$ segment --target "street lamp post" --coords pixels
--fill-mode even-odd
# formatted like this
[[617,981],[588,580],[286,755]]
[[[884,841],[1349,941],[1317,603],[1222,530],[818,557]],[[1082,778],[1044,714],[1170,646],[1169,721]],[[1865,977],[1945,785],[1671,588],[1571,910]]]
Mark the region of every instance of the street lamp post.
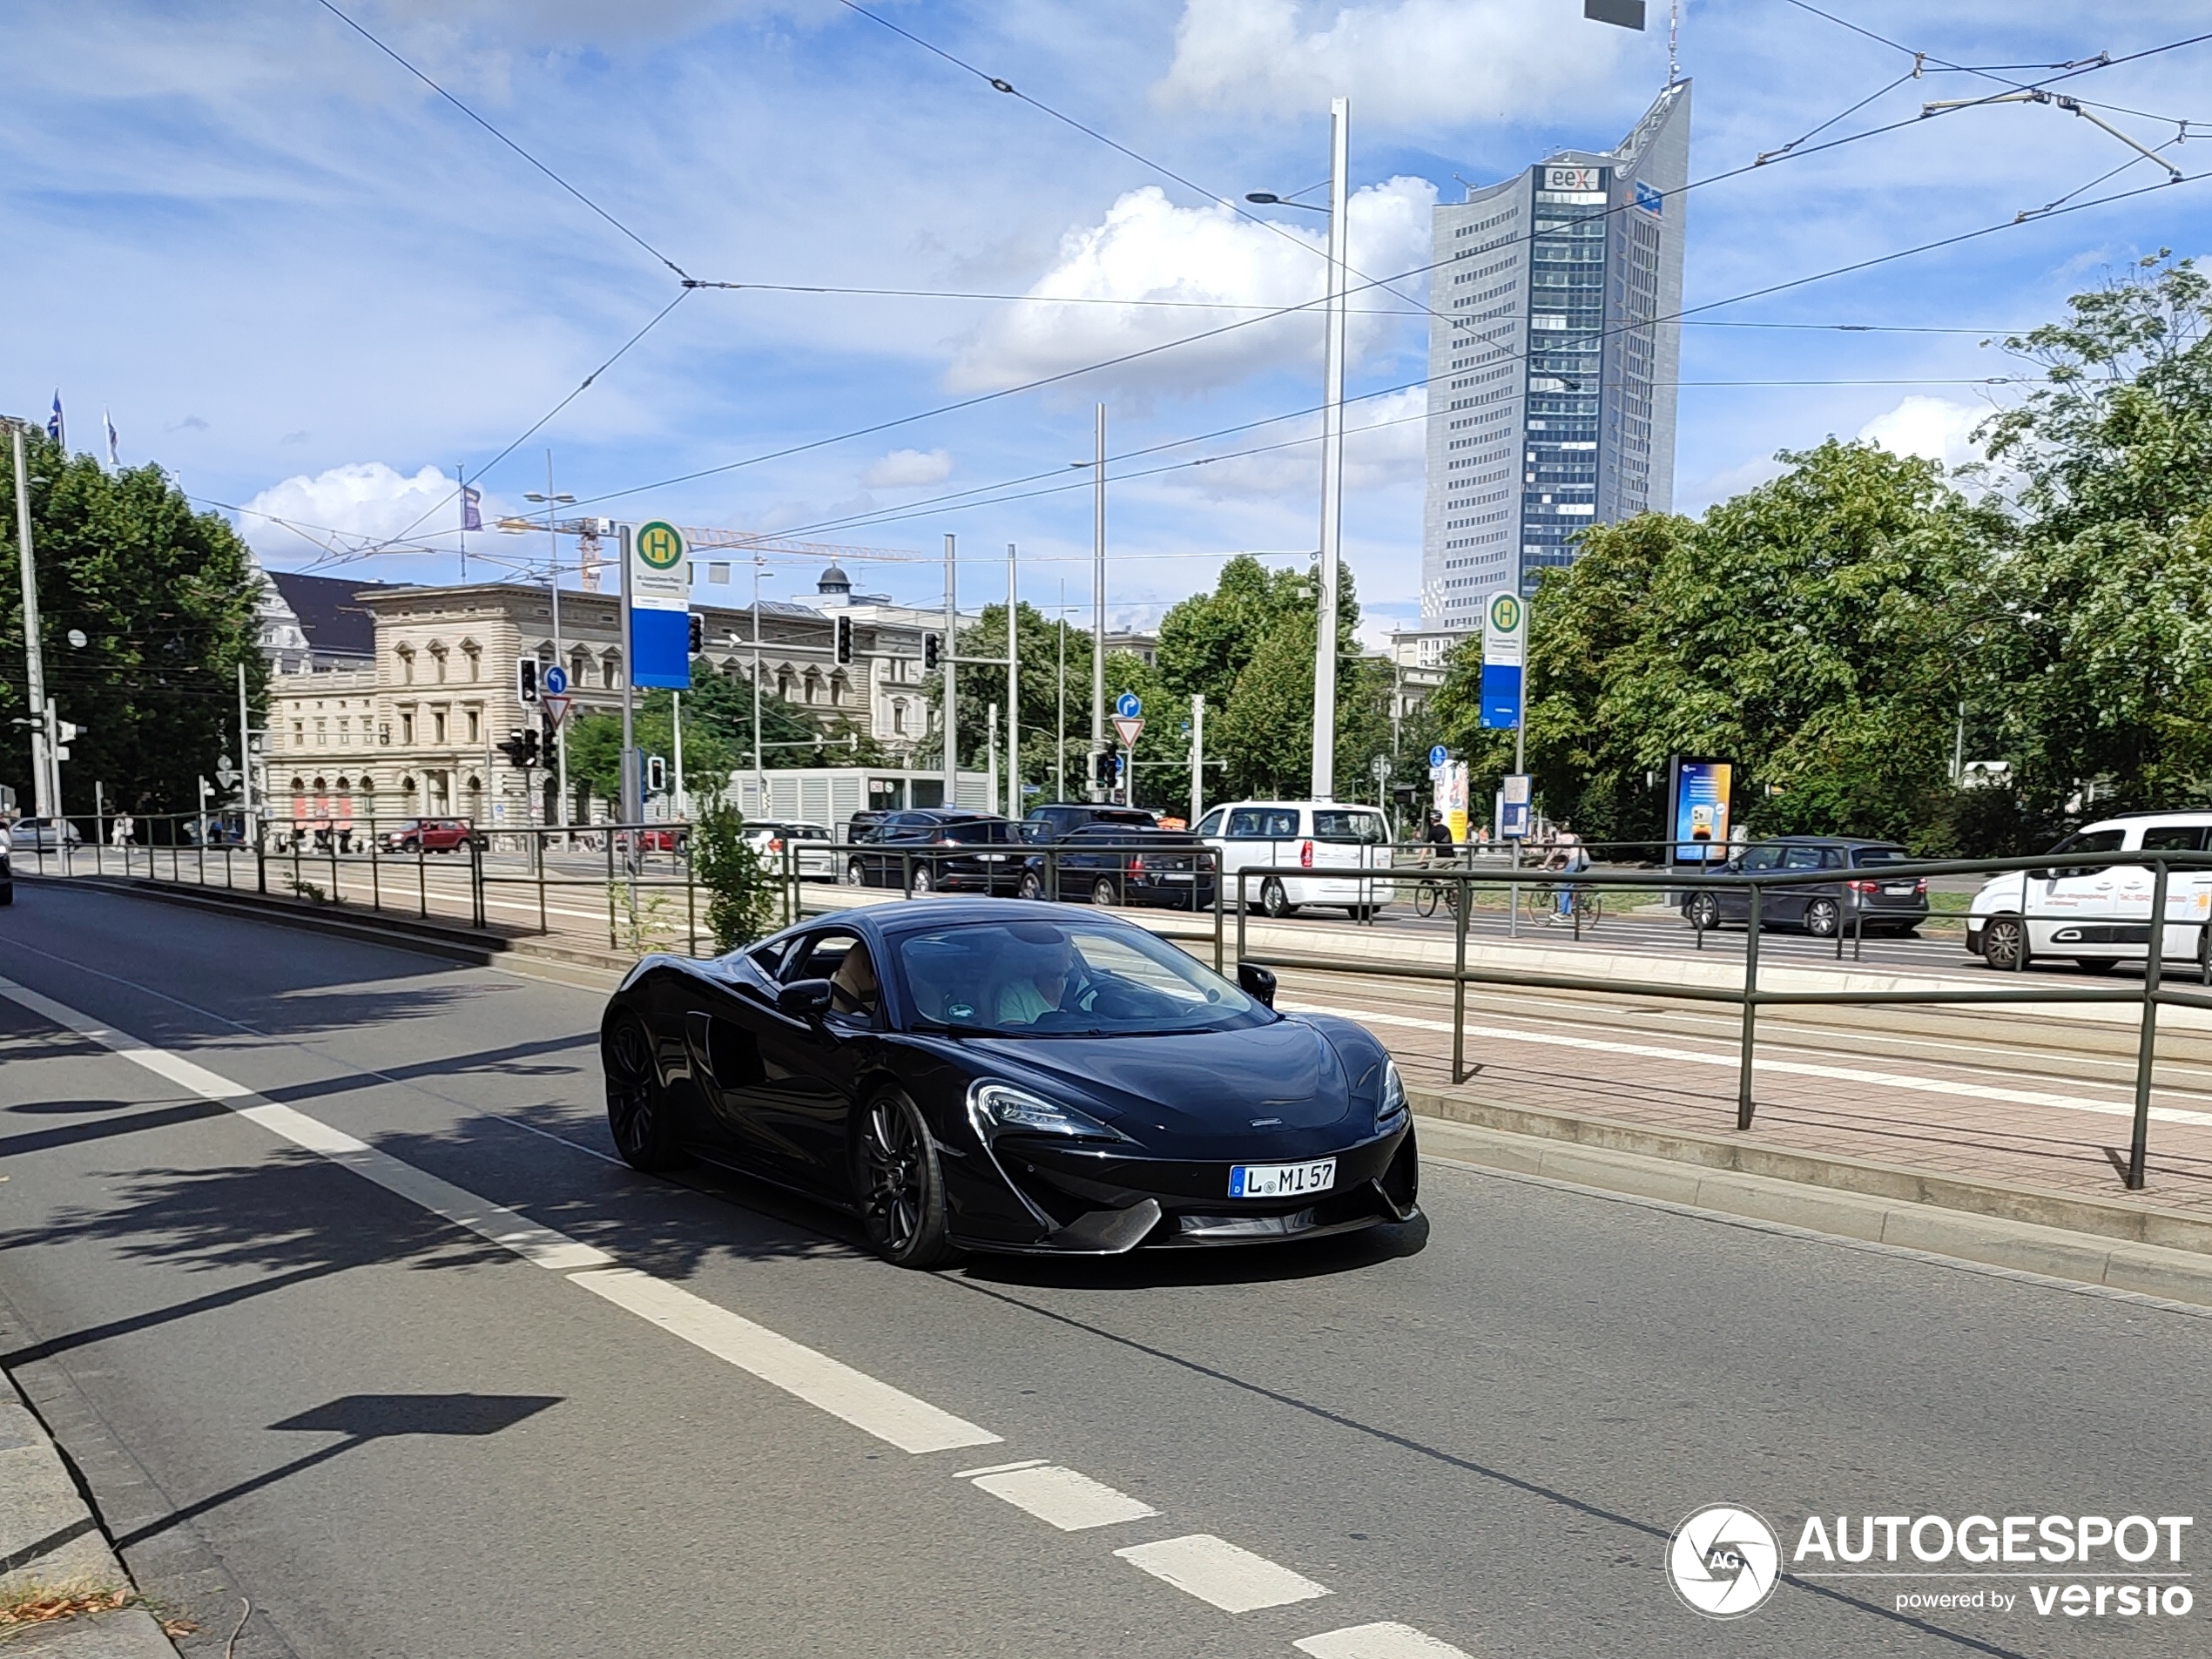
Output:
[[24,421],[10,418],[7,422],[10,431],[25,641],[25,683],[29,708],[35,813],[43,819],[58,813],[57,780],[49,737],[51,718],[45,693],[31,528]]
[[1103,401],[1096,407],[1094,471],[1094,526],[1093,597],[1094,637],[1089,795],[1094,801],[1104,798],[1096,782],[1098,756],[1104,752],[1106,593],[1106,406]]
[[[564,674],[568,671],[562,634],[559,602],[561,567],[559,542],[555,516],[556,505],[574,503],[574,495],[554,493],[552,451],[547,450],[547,489],[545,492],[526,492],[526,500],[545,504],[550,553],[550,617],[556,660]],[[556,725],[553,737],[556,771],[556,823],[565,829],[570,814],[565,742],[566,721]],[[536,812],[526,803],[525,823],[536,820]],[[628,663],[625,656],[624,671],[627,677]]]

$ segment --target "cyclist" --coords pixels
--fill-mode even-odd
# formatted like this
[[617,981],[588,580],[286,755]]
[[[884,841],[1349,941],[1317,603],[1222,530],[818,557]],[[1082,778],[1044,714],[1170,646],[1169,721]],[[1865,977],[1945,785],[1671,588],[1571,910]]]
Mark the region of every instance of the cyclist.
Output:
[[1428,847],[1427,857],[1432,861],[1450,862],[1455,858],[1457,850],[1451,830],[1441,812],[1432,807],[1425,839]]
[[[1548,844],[1544,870],[1570,876],[1588,868],[1589,860],[1585,846],[1567,821],[1558,821]],[[1557,882],[1554,894],[1555,912],[1550,921],[1572,921],[1575,900],[1575,887],[1569,880]]]

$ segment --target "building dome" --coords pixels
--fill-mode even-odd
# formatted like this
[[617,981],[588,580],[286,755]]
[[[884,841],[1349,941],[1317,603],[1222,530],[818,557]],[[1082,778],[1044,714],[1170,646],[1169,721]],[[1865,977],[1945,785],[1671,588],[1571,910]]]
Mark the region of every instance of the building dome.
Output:
[[851,578],[839,565],[833,563],[821,574],[817,585],[818,593],[823,596],[851,596],[853,585]]

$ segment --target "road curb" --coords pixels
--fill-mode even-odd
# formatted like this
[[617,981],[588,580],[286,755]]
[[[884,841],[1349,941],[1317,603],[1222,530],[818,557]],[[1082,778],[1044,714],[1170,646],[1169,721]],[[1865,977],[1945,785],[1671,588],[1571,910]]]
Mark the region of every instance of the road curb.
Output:
[[[15,1590],[34,1584],[136,1590],[45,1425],[10,1379],[0,1384],[0,1590]],[[6,1652],[53,1659],[178,1659],[177,1650],[152,1615],[141,1607],[129,1607],[44,1624],[17,1627],[6,1637]]]
[[[1993,1265],[2212,1307],[2212,1251],[2115,1235],[2107,1227],[2125,1220],[2149,1231],[2148,1223],[2176,1223],[2156,1230],[2174,1237],[2191,1236],[2195,1220],[2128,1205],[2105,1204],[1997,1184],[1942,1180],[1851,1158],[1822,1158],[1744,1143],[1719,1148],[1735,1156],[1733,1163],[1682,1154],[1712,1144],[1709,1137],[1664,1134],[1601,1120],[1556,1118],[1593,1132],[1589,1140],[1501,1127],[1466,1110],[1467,1103],[1440,1101],[1446,1091],[1409,1089],[1426,1151],[1507,1171]],[[2070,1226],[1996,1212],[1995,1206],[2031,1199],[2020,1207],[2045,1216],[2069,1216],[2108,1226]],[[1991,1209],[1916,1198],[1902,1190],[1907,1184],[1938,1185],[1952,1198],[1979,1198]],[[1675,1143],[1672,1153],[1631,1150],[1630,1143]],[[1531,1119],[1543,1115],[1494,1108],[1495,1116]],[[1460,1105],[1462,1112],[1438,1112],[1438,1104]]]

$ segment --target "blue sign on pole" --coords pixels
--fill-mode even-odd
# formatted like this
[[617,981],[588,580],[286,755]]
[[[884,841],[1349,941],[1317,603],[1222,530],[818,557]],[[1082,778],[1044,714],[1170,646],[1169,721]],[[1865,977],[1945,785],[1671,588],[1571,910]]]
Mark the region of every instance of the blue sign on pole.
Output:
[[564,695],[567,691],[569,682],[566,671],[557,664],[550,664],[543,669],[540,677],[541,685],[546,693],[556,696]]
[[1429,765],[1433,767],[1440,767],[1447,764],[1450,758],[1448,749],[1444,745],[1440,744],[1433,746],[1429,753]]
[[1484,664],[1481,672],[1481,725],[1489,729],[1512,729],[1519,724],[1521,698],[1523,670],[1518,665]]
[[1141,701],[1135,693],[1125,691],[1116,698],[1115,707],[1116,715],[1123,718],[1136,719],[1141,716]]

